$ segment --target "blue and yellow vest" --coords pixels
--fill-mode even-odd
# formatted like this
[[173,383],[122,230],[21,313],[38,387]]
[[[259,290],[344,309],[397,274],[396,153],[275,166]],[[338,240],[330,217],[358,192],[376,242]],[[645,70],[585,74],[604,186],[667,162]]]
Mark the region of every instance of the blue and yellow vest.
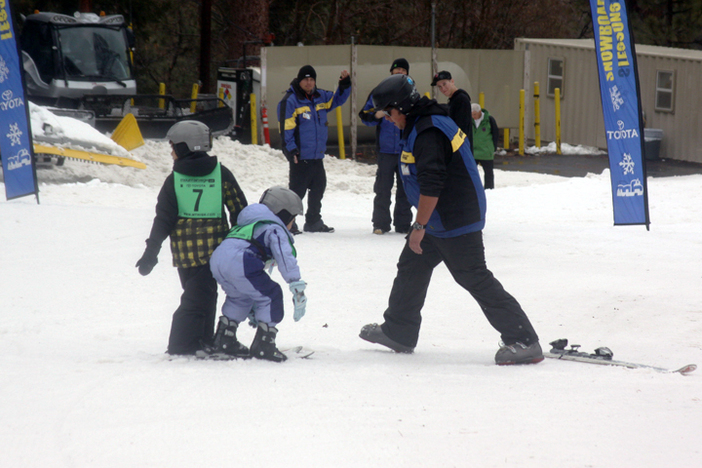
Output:
[[300,160],[315,159],[323,159],[326,152],[328,133],[328,113],[337,107],[344,104],[350,95],[350,87],[333,92],[320,89],[316,89],[311,98],[301,96],[292,85],[279,103],[277,108],[279,128],[282,146],[286,151],[291,152],[296,148],[299,152]]
[[[439,202],[427,225],[427,233],[437,237],[454,237],[468,233],[482,230],[485,225],[486,203],[485,193],[480,179],[480,175],[470,149],[470,142],[464,132],[460,130],[453,120],[443,115],[432,115],[424,117],[420,117],[403,143],[403,150],[400,156],[400,171],[404,189],[410,202],[413,206],[418,207],[420,191],[413,149],[417,136],[424,131],[433,127],[441,130],[451,143],[454,158],[459,157],[461,162],[453,160],[452,164],[461,164],[467,169],[467,174],[473,187],[456,187],[465,196],[465,204],[478,204],[473,207],[459,207],[453,210],[452,205],[456,205],[455,200],[447,199],[451,196],[450,187],[445,188],[446,194],[439,197]],[[442,210],[451,219],[442,220],[441,215]],[[457,169],[449,167],[449,171]]]

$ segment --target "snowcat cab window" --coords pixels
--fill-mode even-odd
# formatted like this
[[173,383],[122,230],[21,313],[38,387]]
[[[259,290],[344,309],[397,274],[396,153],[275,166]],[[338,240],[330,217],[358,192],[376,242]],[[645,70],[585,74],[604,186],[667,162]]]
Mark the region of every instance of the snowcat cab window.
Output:
[[63,28],[58,29],[59,38],[63,57],[63,65],[67,78],[89,80],[95,81],[100,79],[111,80],[127,80],[132,78],[125,35],[122,29],[88,26],[81,26],[77,27]]
[[55,61],[51,29],[47,23],[27,22],[24,27],[21,41],[22,49],[33,59],[41,78],[44,82],[49,83],[56,75]]

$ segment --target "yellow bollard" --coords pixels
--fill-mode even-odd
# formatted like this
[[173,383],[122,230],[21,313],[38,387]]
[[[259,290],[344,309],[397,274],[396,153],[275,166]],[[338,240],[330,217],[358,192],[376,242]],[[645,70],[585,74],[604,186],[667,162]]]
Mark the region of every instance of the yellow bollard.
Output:
[[257,136],[258,136],[257,123],[257,115],[256,98],[256,94],[250,94],[250,107],[251,129],[251,145],[257,145],[258,141]]
[[342,114],[341,107],[336,107],[336,116],[338,137],[339,151],[339,159],[345,159],[345,147],[344,140],[343,127]]
[[[159,83],[159,95],[165,95],[165,83],[160,82],[162,83]],[[164,109],[165,107],[165,100],[163,99],[159,99],[159,101],[158,105],[159,109]]]
[[561,120],[560,97],[560,88],[555,88],[555,113],[556,123],[555,121],[556,129],[556,151],[558,155],[562,155],[561,146]]
[[479,100],[478,102],[482,110],[483,109],[485,108],[484,101],[484,93],[480,92],[479,95]]
[[523,156],[525,154],[524,149],[524,134],[525,102],[525,89],[520,89],[519,116],[519,155]]
[[194,83],[192,88],[191,97],[192,100],[190,109],[191,113],[195,113],[196,111],[196,106],[197,104],[195,100],[197,99],[199,91],[199,85],[196,83]]
[[503,148],[507,151],[509,151],[510,147],[510,143],[509,136],[510,132],[509,128],[504,128],[504,139]]
[[539,97],[540,93],[539,82],[534,82],[534,118],[535,140],[535,146],[539,149],[541,146],[540,121],[540,99]]

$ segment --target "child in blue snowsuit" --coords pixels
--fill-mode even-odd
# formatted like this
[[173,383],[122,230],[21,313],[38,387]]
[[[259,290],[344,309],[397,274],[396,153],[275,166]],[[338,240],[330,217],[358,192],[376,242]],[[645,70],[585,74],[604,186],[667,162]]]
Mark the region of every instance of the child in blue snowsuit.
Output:
[[[306,298],[304,294],[306,283],[302,281],[296,257],[293,237],[289,230],[296,216],[303,212],[302,201],[293,191],[280,187],[274,187],[264,192],[260,203],[249,205],[241,211],[237,219],[237,224],[212,254],[210,265],[214,277],[224,290],[226,295],[213,346],[207,351],[211,354],[222,353],[233,356],[246,357],[250,356],[280,362],[287,357],[276,348],[275,339],[277,332],[276,325],[282,321],[284,314],[283,293],[279,284],[272,280],[265,269],[276,264],[283,278],[289,285],[295,306],[294,318],[297,322],[305,313]],[[249,317],[258,327],[250,350],[236,340],[237,326]]]

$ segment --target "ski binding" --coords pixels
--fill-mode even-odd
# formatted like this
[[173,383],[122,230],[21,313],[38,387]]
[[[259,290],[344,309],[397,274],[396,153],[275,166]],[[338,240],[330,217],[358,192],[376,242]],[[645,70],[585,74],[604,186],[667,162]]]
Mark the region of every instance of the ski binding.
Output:
[[568,339],[560,339],[549,343],[552,347],[551,351],[543,353],[546,358],[580,362],[594,364],[616,366],[634,369],[649,369],[664,373],[678,373],[682,375],[686,375],[696,370],[697,364],[689,364],[677,369],[671,369],[642,364],[613,360],[613,353],[610,349],[605,347],[597,348],[594,353],[589,353],[578,351],[579,345],[571,345],[570,349],[565,349],[568,344]]

